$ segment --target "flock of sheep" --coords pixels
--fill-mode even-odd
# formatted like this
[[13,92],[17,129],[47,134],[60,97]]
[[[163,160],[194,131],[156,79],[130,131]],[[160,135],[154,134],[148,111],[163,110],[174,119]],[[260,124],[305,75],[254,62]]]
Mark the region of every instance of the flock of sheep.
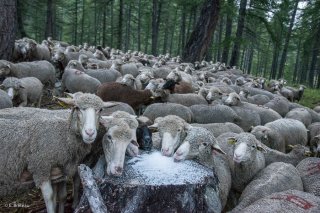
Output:
[[[214,170],[219,180],[218,192],[221,209],[209,209],[209,212],[220,212],[226,210],[233,212],[280,212],[284,210],[291,212],[320,212],[320,106],[310,109],[295,102],[301,100],[305,87],[294,88],[287,86],[284,79],[267,81],[265,79],[243,74],[241,70],[228,67],[220,63],[205,62],[183,63],[179,57],[171,57],[167,54],[156,57],[136,51],[123,52],[115,49],[90,46],[87,44],[75,46],[49,38],[40,44],[31,39],[23,38],[15,42],[14,57],[13,62],[0,60],[0,89],[0,150],[0,198],[25,191],[35,186],[40,187],[48,212],[63,212],[67,194],[66,187],[67,176],[73,178],[73,209],[77,206],[79,199],[80,180],[76,168],[82,163],[93,167],[101,153],[105,156],[107,175],[122,176],[125,154],[132,156],[139,155],[139,148],[149,150],[153,148],[160,149],[163,155],[173,158],[177,161],[192,159]],[[40,108],[43,95],[70,109],[51,110]]]

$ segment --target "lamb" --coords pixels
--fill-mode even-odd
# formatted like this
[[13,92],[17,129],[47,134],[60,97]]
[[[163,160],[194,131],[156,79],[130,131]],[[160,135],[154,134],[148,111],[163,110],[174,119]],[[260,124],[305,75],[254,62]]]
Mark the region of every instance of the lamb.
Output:
[[149,128],[158,130],[160,134],[161,140],[161,151],[163,155],[167,156],[171,156],[175,153],[174,152],[179,146],[182,143],[186,136],[188,129],[192,126],[185,121],[181,118],[177,116],[173,115],[169,115],[164,117],[159,117],[155,120],[153,125],[149,126]]
[[286,163],[291,164],[294,166],[295,166],[302,160],[306,158],[311,155],[310,149],[308,147],[298,144],[297,145],[291,146],[289,147],[293,149],[288,153],[287,154],[274,149],[272,149],[266,146],[264,148],[266,151],[266,153],[264,153],[265,161],[266,165],[268,165],[275,162],[282,162]]
[[[8,118],[1,118],[0,120],[2,131],[0,132],[2,140],[0,141],[1,151],[1,155],[5,160],[0,163],[1,171],[5,171],[5,173],[1,173],[0,178],[1,183],[0,190],[0,197],[2,197],[21,192],[21,185],[27,178],[32,176],[36,186],[41,188],[48,212],[55,213],[55,208],[54,197],[51,180],[63,176],[74,176],[77,171],[77,166],[90,151],[91,144],[95,141],[97,134],[99,112],[102,107],[111,105],[107,103],[103,103],[99,97],[89,94],[79,94],[72,99],[59,99],[67,104],[75,107],[71,112],[64,110],[62,114],[61,111],[53,116],[47,116],[55,113],[48,110],[32,108],[15,108],[5,109],[1,113],[6,112]],[[66,198],[64,183],[59,190],[59,198],[62,203]],[[30,114],[28,119],[22,114]],[[52,175],[53,171],[60,171],[53,176]],[[113,159],[107,163],[111,166]],[[11,119],[10,114],[13,116]]]
[[219,196],[221,202],[222,210],[226,204],[229,191],[231,187],[231,172],[228,163],[227,158],[223,155],[225,155],[224,151],[220,148],[218,143],[213,134],[204,128],[200,127],[191,127],[188,131],[186,137],[175,153],[174,158],[177,162],[186,159],[193,159],[199,163],[210,168],[214,170],[218,177],[219,182],[218,186]]
[[233,137],[229,138],[228,141],[229,143],[233,144],[233,151],[231,156],[230,153],[226,153],[229,155],[231,172],[232,176],[232,188],[237,191],[242,192],[246,185],[253,179],[256,174],[262,170],[265,166],[265,161],[263,153],[265,151],[262,146],[260,142],[255,137],[255,136],[249,133],[241,133]]
[[217,137],[224,133],[228,132],[239,133],[243,132],[243,129],[237,125],[233,123],[227,122],[223,123],[213,123],[203,124],[193,123],[190,125],[197,127],[201,127],[205,128],[211,132],[214,136],[215,137]]
[[193,105],[200,104],[204,104],[202,105],[208,104],[206,100],[201,96],[197,94],[170,94],[170,90],[167,90],[159,89],[155,91],[156,95],[156,97],[160,97],[163,102],[174,103],[180,104],[188,107]]
[[304,188],[304,191],[310,193],[314,194],[316,196],[320,196],[320,175],[319,171],[320,165],[320,158],[314,157],[310,157],[303,160],[298,164],[296,168],[297,168],[301,176]]
[[314,152],[315,157],[320,156],[320,122],[315,122],[308,126],[309,134],[310,147],[311,147],[313,154]]
[[233,106],[238,106],[244,108],[250,109],[258,113],[260,117],[261,123],[263,125],[269,122],[282,118],[278,113],[271,109],[265,107],[261,107],[250,103],[241,102],[240,97],[237,93],[229,93],[227,100],[226,98],[224,102],[226,105]]
[[304,108],[297,108],[293,109],[286,114],[285,118],[289,118],[301,121],[306,127],[310,125],[312,121],[312,118],[309,112]]
[[15,64],[4,60],[0,60],[0,76],[9,76],[18,78],[31,77],[35,77],[39,79],[42,83],[42,84],[46,85],[46,84],[52,87],[54,86],[56,78],[55,77],[55,69],[52,64],[51,64],[47,61],[43,61],[25,62],[17,63]]
[[104,83],[99,86],[97,90],[97,95],[102,98],[103,101],[114,101],[123,102],[129,104],[134,110],[138,110],[141,105],[146,105],[150,104],[153,100],[153,92],[150,90],[136,90],[126,85],[116,82],[112,82],[110,83]]
[[304,192],[299,190],[288,190],[286,191],[274,193],[263,198],[255,202],[241,211],[243,213],[253,213],[262,212],[266,213],[283,212],[285,209],[285,212],[299,213],[312,212],[320,212],[320,198],[309,193]]
[[34,77],[28,77],[19,79],[14,77],[7,77],[3,82],[1,86],[6,90],[8,91],[8,94],[12,100],[16,97],[15,96],[21,101],[23,101],[18,105],[21,106],[27,106],[27,104],[31,104],[29,105],[36,104],[38,108],[39,107],[40,107],[43,89],[43,85],[40,80]]
[[190,107],[189,107],[193,113],[193,117],[192,122],[195,123],[207,124],[208,123],[219,123],[230,122],[234,123],[241,120],[241,119],[230,107],[222,105],[217,105],[213,106],[209,105],[194,105]]
[[155,103],[150,105],[144,110],[143,116],[147,117],[152,121],[159,117],[164,117],[168,115],[174,115],[178,116],[184,120],[189,123],[191,123],[193,115],[192,111],[187,107],[180,104],[170,103]]
[[299,172],[295,167],[290,164],[280,162],[276,162],[271,164],[258,173],[255,177],[246,187],[242,193],[239,199],[239,203],[231,212],[237,213],[243,211],[241,210],[250,205],[256,201],[269,195],[276,192],[281,192],[287,190],[298,190],[303,191],[303,184]]
[[295,145],[297,144],[306,145],[308,141],[308,137],[307,130],[303,123],[297,120],[291,119],[280,119],[275,121],[268,123],[264,126],[257,126],[252,129],[251,132],[254,136],[264,144],[273,149],[283,152],[285,152],[288,145]]
[[63,93],[66,89],[67,90],[71,93],[81,92],[92,93],[96,93],[96,92],[98,88],[101,84],[99,80],[90,76],[85,73],[75,69],[66,69],[62,76],[61,85],[61,90]]
[[13,104],[11,99],[8,94],[4,91],[0,89],[0,109],[8,108],[13,107]]

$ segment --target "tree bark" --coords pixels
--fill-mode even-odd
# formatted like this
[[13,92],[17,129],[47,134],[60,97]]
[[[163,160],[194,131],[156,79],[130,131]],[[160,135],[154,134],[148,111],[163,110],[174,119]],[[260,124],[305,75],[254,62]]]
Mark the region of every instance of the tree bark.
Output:
[[292,14],[289,27],[288,30],[285,40],[285,42],[281,58],[280,62],[278,75],[278,79],[283,77],[285,62],[286,64],[287,53],[289,44],[292,31],[296,14],[297,8],[298,8],[298,4],[300,0],[296,0]]
[[239,13],[237,29],[235,42],[233,48],[231,57],[230,61],[230,65],[232,66],[236,66],[238,65],[239,57],[240,53],[239,55],[241,44],[242,36],[244,28],[245,22],[246,10],[247,0],[241,0],[240,3]]
[[78,28],[78,0],[75,0],[75,7],[74,22],[74,44],[77,45],[78,41],[78,36],[77,32]]
[[120,49],[122,48],[122,33],[123,17],[123,0],[119,0],[119,13],[118,28],[118,39],[117,48]]
[[[186,24],[186,7],[184,3],[182,10],[181,26],[181,46],[183,47],[185,46],[185,42],[186,38],[185,40]],[[180,50],[179,51],[180,53]]]
[[[224,43],[224,47],[223,49],[221,62],[226,64],[228,63],[229,51],[231,42],[232,26],[232,13],[230,12],[228,12],[227,15],[225,34]],[[234,4],[233,0],[228,0],[228,6],[230,6]]]
[[7,60],[11,60],[16,36],[17,26],[17,6],[16,1],[8,0],[0,0],[0,53],[0,59]]
[[[170,48],[169,52],[171,56],[173,49],[173,42],[175,31],[175,30],[171,30],[172,34],[171,32],[170,44]],[[174,17],[173,22],[173,28],[171,29],[174,29],[174,27],[176,23],[178,11],[178,8],[177,10],[176,8]]]
[[274,47],[273,56],[272,65],[270,75],[269,74],[269,79],[275,79],[276,77],[277,68],[278,64],[279,52],[279,48],[278,43],[274,42],[274,44],[273,49]]
[[220,0],[206,0],[203,5],[200,16],[194,29],[183,51],[183,57],[182,57],[184,61],[193,62],[202,60],[206,54],[210,45],[213,36],[212,36],[216,27],[219,15],[220,7]]
[[132,3],[130,3],[126,6],[128,6],[127,11],[126,27],[126,33],[125,46],[124,50],[125,48],[125,51],[127,51],[129,47],[130,42],[130,38],[131,24],[131,11]]
[[223,17],[221,17],[219,21],[219,27],[218,36],[217,43],[218,41],[217,45],[218,49],[217,50],[217,56],[216,60],[219,61],[221,61],[221,42],[222,38],[223,24]]
[[102,25],[103,23],[102,30],[102,47],[105,47],[106,43],[106,26],[107,12],[108,4],[105,4],[103,8],[103,19],[102,23],[103,21]]
[[82,13],[81,28],[81,36],[80,40],[81,38],[81,42],[83,45],[84,39],[83,41],[84,31],[84,26],[85,12],[85,0],[82,0]]
[[17,3],[17,22],[18,32],[19,38],[27,37],[26,30],[25,32],[23,21],[22,15],[23,9],[22,3],[23,4],[22,0],[18,0]]

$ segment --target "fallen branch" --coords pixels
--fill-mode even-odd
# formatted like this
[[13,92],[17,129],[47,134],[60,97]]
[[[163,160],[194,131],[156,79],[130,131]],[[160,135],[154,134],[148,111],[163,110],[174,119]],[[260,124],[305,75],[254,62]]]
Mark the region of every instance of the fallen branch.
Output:
[[83,164],[81,164],[78,168],[79,175],[83,186],[84,195],[85,195],[89,203],[92,212],[95,213],[105,213],[107,212],[107,208],[105,204],[104,203],[97,184],[93,176],[92,170],[90,168]]

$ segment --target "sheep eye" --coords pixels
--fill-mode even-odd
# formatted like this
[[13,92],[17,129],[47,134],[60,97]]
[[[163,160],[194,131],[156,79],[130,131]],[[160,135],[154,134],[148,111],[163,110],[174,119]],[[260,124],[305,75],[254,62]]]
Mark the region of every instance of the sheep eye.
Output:
[[112,139],[111,135],[107,135],[107,137],[109,140],[113,140]]
[[178,129],[178,132],[181,132],[181,129]]

